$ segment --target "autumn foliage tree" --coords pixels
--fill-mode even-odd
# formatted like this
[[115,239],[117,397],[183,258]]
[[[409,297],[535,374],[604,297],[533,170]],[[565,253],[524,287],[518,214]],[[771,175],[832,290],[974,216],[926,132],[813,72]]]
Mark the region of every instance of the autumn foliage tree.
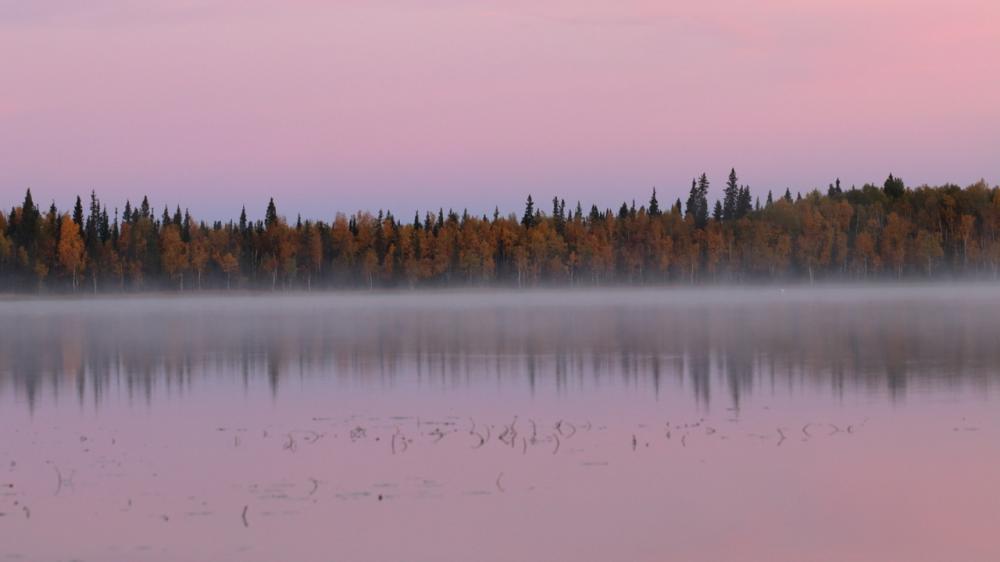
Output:
[[390,211],[339,213],[330,220],[286,220],[271,199],[260,220],[250,220],[244,208],[236,221],[199,222],[179,207],[155,212],[145,196],[137,206],[127,201],[122,212],[108,207],[92,192],[86,205],[79,197],[70,213],[60,213],[54,203],[41,210],[29,190],[20,204],[0,215],[0,290],[78,290],[81,279],[87,279],[95,291],[133,291],[153,289],[283,289],[409,287],[479,285],[529,287],[543,284],[574,285],[739,283],[786,281],[902,279],[906,278],[1000,277],[1000,189],[981,182],[962,188],[955,185],[908,187],[895,175],[882,183],[846,188],[837,181],[824,190],[793,195],[790,189],[768,190],[762,204],[731,170],[722,192],[713,198],[706,173],[693,179],[687,198],[662,209],[655,190],[644,205],[631,200],[606,209],[552,198],[551,211],[542,210],[531,195],[518,213],[485,215],[443,209],[415,214],[412,221],[400,221]]
[[58,246],[59,263],[62,267],[71,277],[73,290],[77,290],[78,282],[78,274],[83,268],[85,261],[84,243],[78,227],[67,213],[60,218],[60,234]]

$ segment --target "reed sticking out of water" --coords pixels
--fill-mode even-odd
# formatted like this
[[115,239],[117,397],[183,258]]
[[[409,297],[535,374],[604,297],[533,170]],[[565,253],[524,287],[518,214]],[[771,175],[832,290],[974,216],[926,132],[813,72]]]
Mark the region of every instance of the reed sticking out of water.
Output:
[[57,485],[53,495],[59,495],[64,485],[66,485],[70,487],[74,487],[73,480],[74,475],[75,477],[75,471],[71,471],[69,478],[64,477],[57,465],[53,465],[57,478]]
[[[555,427],[557,431],[564,438],[568,439],[574,436],[576,432],[576,427],[570,422],[566,422],[563,420],[559,420]],[[564,425],[569,426],[570,432],[568,435],[564,433],[562,429]]]

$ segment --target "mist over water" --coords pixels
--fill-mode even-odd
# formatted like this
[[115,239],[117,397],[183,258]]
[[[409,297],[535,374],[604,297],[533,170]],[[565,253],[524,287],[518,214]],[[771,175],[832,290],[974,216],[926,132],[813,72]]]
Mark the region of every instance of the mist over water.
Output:
[[703,409],[739,407],[744,400],[798,392],[819,396],[904,398],[911,387],[917,392],[987,390],[1000,368],[1000,289],[975,285],[963,287],[806,289],[572,291],[348,294],[320,296],[149,298],[7,302],[0,305],[4,337],[0,343],[0,391],[31,409],[74,395],[98,409],[106,401],[154,400],[169,388],[196,394],[203,385],[232,384],[235,389],[264,382],[277,400],[289,379],[332,389],[344,384],[382,392],[400,388],[409,393],[433,393],[444,387],[471,390],[499,383],[528,399],[536,393],[584,394],[615,386],[647,399],[670,393],[672,401],[686,398]]
[[[0,484],[12,484],[0,497],[0,557],[97,559],[500,560],[520,559],[627,560],[886,560],[995,559],[1000,553],[987,524],[1000,515],[1000,490],[991,475],[1000,462],[997,383],[1000,379],[1000,286],[953,286],[381,293],[222,297],[216,296],[0,301]],[[58,545],[43,539],[53,528],[72,529]],[[949,527],[948,540],[911,529]],[[338,538],[323,550],[326,528]]]

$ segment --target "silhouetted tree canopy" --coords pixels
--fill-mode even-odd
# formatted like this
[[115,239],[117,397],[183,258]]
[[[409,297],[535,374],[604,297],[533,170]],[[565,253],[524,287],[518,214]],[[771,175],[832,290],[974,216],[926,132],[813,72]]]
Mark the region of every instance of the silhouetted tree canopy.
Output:
[[693,180],[685,208],[679,199],[664,213],[653,190],[648,205],[624,202],[615,210],[591,205],[586,215],[580,202],[567,214],[565,199],[553,197],[551,215],[537,209],[529,195],[521,218],[494,211],[491,218],[453,210],[416,213],[411,225],[397,221],[391,212],[338,214],[329,222],[301,218],[289,224],[269,199],[263,220],[251,221],[243,207],[236,221],[199,222],[178,205],[156,217],[146,196],[137,209],[127,200],[122,214],[110,209],[92,191],[87,211],[79,197],[70,213],[62,213],[52,203],[43,216],[29,189],[19,205],[0,215],[0,291],[123,291],[208,288],[301,289],[344,287],[402,287],[479,284],[527,286],[543,283],[574,284],[693,283],[784,280],[983,277],[996,278],[1000,272],[1000,190],[981,181],[964,188],[955,185],[909,188],[892,174],[880,185],[843,188],[839,180],[793,199],[789,188],[776,200],[769,189],[763,207],[732,169],[721,198],[714,198],[710,217],[709,180],[705,173]]

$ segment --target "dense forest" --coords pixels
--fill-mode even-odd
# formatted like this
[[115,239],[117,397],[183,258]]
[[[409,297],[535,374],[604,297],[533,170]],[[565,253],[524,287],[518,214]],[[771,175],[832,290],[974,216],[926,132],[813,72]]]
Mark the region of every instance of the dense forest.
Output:
[[441,210],[401,221],[388,212],[339,214],[330,222],[284,219],[270,200],[263,221],[248,221],[245,208],[236,221],[206,223],[177,208],[156,213],[147,198],[111,212],[92,191],[87,212],[79,196],[71,212],[37,206],[29,189],[20,205],[0,215],[0,291],[96,292],[117,291],[227,289],[293,289],[489,285],[493,286],[740,283],[795,280],[804,282],[914,278],[997,277],[1000,266],[1000,189],[981,182],[962,188],[956,185],[909,187],[891,174],[882,185],[842,188],[839,179],[824,192],[754,196],[731,171],[720,198],[709,205],[709,180],[704,174],[692,181],[688,199],[662,207],[654,191],[646,204],[624,203],[616,210],[577,206],[567,211],[565,200],[553,198],[550,211],[541,210],[529,195],[523,214],[480,216]]

